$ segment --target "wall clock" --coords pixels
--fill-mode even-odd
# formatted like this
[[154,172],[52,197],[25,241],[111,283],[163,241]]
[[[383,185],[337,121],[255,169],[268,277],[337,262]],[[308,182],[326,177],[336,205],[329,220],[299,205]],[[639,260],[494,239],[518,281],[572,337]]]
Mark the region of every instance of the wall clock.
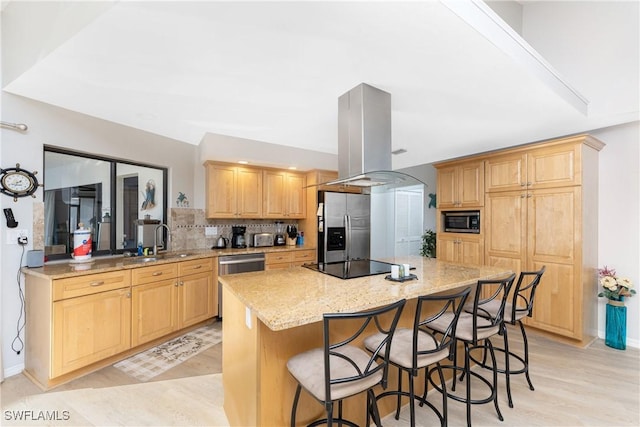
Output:
[[25,197],[29,196],[36,197],[34,194],[39,186],[36,176],[37,172],[31,172],[21,168],[19,163],[17,163],[15,168],[1,169],[0,167],[0,192],[14,198],[14,202],[20,197]]

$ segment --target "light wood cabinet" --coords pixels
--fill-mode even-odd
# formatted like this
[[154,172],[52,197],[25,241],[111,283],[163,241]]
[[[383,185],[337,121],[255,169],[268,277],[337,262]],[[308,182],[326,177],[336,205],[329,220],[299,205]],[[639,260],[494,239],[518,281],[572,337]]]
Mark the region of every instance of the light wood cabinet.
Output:
[[263,170],[263,218],[288,218],[297,219],[306,217],[306,176],[299,173],[293,173],[274,169],[274,170]]
[[262,218],[279,219],[305,219],[307,211],[306,174],[276,169],[251,167],[240,167],[232,164],[207,161],[205,165],[206,175],[206,214],[208,218],[249,218],[258,219]]
[[132,326],[131,331],[132,345],[136,346],[154,340],[170,333],[178,328],[176,308],[177,304],[177,280],[178,270],[176,262],[167,264],[160,264],[137,268],[132,271]]
[[316,251],[312,249],[310,250],[302,250],[269,252],[265,254],[265,270],[287,269],[293,267],[302,265],[306,263],[311,263],[315,261],[316,255]]
[[45,275],[25,273],[26,330],[25,335],[25,374],[44,389],[58,385],[115,362],[158,343],[165,337],[175,336],[185,329],[217,315],[217,257],[170,262],[155,263],[100,273],[93,273],[61,278],[49,278]]
[[262,218],[262,169],[240,167],[229,164],[212,162],[207,161],[205,165],[206,175],[206,214],[208,218]]
[[483,218],[485,234],[485,262],[489,265],[507,267],[516,272],[538,270],[546,265],[546,271],[536,293],[533,317],[524,320],[528,325],[587,344],[595,334],[597,301],[597,178],[598,168],[597,153],[604,144],[588,136],[578,136],[522,148],[486,159],[486,198]]
[[206,258],[144,267],[133,270],[132,307],[132,345],[140,345],[217,315],[217,277],[214,279],[214,263],[212,258]]
[[[52,328],[50,343],[52,357],[50,377],[56,377],[89,365],[95,362],[124,351],[130,348],[130,272],[113,272],[52,281],[54,300],[52,307]],[[35,315],[45,315],[45,313],[35,313]]]
[[545,146],[535,149],[490,157],[485,162],[485,171],[486,193],[526,189],[528,190],[535,189],[581,185],[581,150],[579,144]]
[[478,235],[468,235],[456,233],[441,233],[438,237],[438,243],[436,247],[437,255],[437,259],[444,261],[451,262],[478,265],[482,265],[484,257],[483,243],[482,238]]
[[179,268],[178,321],[178,327],[183,328],[197,323],[217,315],[218,314],[217,267],[217,263],[211,258],[180,262]]
[[481,161],[474,161],[446,166],[435,166],[438,168],[437,177],[437,204],[439,209],[480,207],[484,205],[484,163]]
[[132,287],[132,327],[131,331],[132,345],[136,346],[154,340],[170,333],[177,329],[177,318],[175,310],[177,306],[177,281],[175,277],[171,279],[164,279],[141,285]]

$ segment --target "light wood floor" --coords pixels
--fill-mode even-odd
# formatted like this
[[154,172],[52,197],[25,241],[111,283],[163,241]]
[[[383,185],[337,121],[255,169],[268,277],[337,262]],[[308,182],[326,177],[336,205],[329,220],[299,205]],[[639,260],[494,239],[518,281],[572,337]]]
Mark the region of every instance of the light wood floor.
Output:
[[[640,350],[632,348],[622,351],[606,347],[600,339],[584,350],[547,339],[529,328],[531,367],[531,377],[536,390],[530,391],[522,374],[512,378],[512,390],[515,408],[507,407],[504,379],[500,378],[500,405],[505,421],[499,422],[492,404],[472,407],[472,423],[476,426],[640,426]],[[224,417],[218,417],[221,401],[212,387],[220,387],[217,373],[221,372],[221,343],[146,383],[141,383],[111,366],[45,393],[70,399],[83,391],[66,393],[71,390],[102,389],[103,400],[91,407],[92,419],[74,423],[12,423],[12,425],[194,425],[225,425]],[[43,393],[21,374],[6,379],[0,388],[2,409],[15,407],[22,402],[33,402]],[[194,390],[206,395],[202,401],[191,397],[189,406],[182,405],[182,413],[176,416],[176,409],[169,410],[162,421],[157,420],[163,408],[173,408],[176,404],[176,396],[193,396]],[[465,425],[464,405],[449,399],[449,426]],[[153,405],[136,404],[128,416],[114,415],[113,407],[130,408],[132,396],[144,397],[153,396]],[[417,418],[418,426],[438,425],[437,420],[425,409],[419,407]],[[408,411],[405,407],[398,422],[390,415],[383,420],[385,426],[408,425]],[[440,398],[437,392],[430,392],[430,400],[439,407]],[[511,329],[511,338],[519,338],[515,330]],[[10,425],[3,414],[1,424]],[[171,391],[161,392],[165,388]]]

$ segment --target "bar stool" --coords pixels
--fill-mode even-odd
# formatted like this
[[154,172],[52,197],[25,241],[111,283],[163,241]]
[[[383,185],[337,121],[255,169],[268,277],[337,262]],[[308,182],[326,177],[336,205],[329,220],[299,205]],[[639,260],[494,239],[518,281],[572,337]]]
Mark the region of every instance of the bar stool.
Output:
[[[533,392],[534,388],[529,375],[529,364],[528,341],[522,319],[527,316],[532,316],[535,293],[537,288],[541,281],[542,276],[546,269],[544,265],[539,271],[521,272],[515,286],[511,301],[506,303],[504,311],[504,325],[503,334],[504,348],[494,348],[494,350],[505,354],[505,368],[496,368],[497,372],[505,374],[506,380],[506,387],[509,407],[513,408],[513,404],[510,386],[510,375],[520,374],[524,373],[530,389]],[[507,331],[507,324],[515,325],[519,324],[523,340],[523,354],[522,356],[509,350],[508,336]],[[483,306],[484,313],[493,317],[499,308],[498,301],[493,301]],[[472,357],[472,360],[484,368],[490,368],[486,363],[486,357],[481,361],[477,360]],[[509,359],[517,359],[522,367],[521,369],[514,369]]]
[[[460,380],[466,378],[466,395],[462,397],[446,391],[434,381],[430,372],[428,380],[434,388],[446,394],[450,398],[466,404],[466,411],[467,425],[471,427],[471,405],[488,403],[493,401],[499,420],[504,420],[499,408],[497,396],[497,365],[494,350],[489,338],[503,331],[503,316],[509,292],[515,279],[515,273],[505,278],[494,280],[478,280],[472,303],[466,305],[471,308],[470,312],[463,312],[459,318],[455,333],[454,338],[463,342],[464,348],[464,366],[458,366],[456,357],[454,355],[454,364],[449,366],[442,366],[442,369],[453,369],[453,379],[451,391],[455,391],[456,381],[456,372],[461,372]],[[470,352],[478,348],[488,350],[492,363],[491,367],[493,375],[491,382],[470,369]],[[488,387],[490,391],[488,397],[477,399],[471,399],[471,386],[472,378],[478,379]],[[494,316],[487,316],[484,310],[484,306],[494,301],[498,301],[498,308]],[[446,326],[433,321],[431,328],[441,333],[446,333]],[[490,295],[481,299],[482,291],[488,287]]]
[[[431,295],[418,297],[413,329],[403,328],[398,328],[394,334],[390,348],[389,363],[398,368],[398,388],[378,395],[376,400],[392,395],[397,396],[397,407],[394,419],[398,420],[401,406],[401,396],[409,397],[411,427],[415,426],[415,400],[419,401],[421,407],[424,403],[433,410],[440,420],[442,426],[447,426],[447,398],[444,377],[441,370],[440,361],[453,355],[454,336],[457,323],[471,288],[469,287],[460,292],[453,295]],[[425,367],[427,376],[428,367],[434,364],[438,372],[443,390],[442,397],[442,413],[434,405],[426,400],[426,383],[423,397],[415,396],[414,389],[414,377],[418,376],[420,370]],[[384,334],[379,333],[368,337],[364,341],[365,347],[372,352],[376,351],[385,338]],[[431,323],[437,321],[443,324],[448,324],[442,337],[438,338],[430,327]],[[409,384],[409,391],[402,391],[402,382],[403,372],[407,373]],[[381,353],[377,356],[384,357],[386,353]]]
[[[388,372],[389,346],[406,300],[403,299],[392,304],[371,311],[354,313],[328,313],[323,315],[323,334],[324,346],[307,351],[292,357],[287,363],[287,368],[298,383],[291,413],[291,427],[295,426],[295,418],[299,397],[303,388],[325,407],[327,418],[315,421],[308,426],[314,426],[322,424],[332,425],[334,419],[349,426],[358,427],[351,421],[342,418],[342,399],[367,391],[367,426],[372,415],[377,426],[381,426],[380,417],[372,387],[380,384],[386,389]],[[352,344],[369,326],[375,326],[384,337],[371,355],[363,349]],[[334,418],[333,414],[334,402],[338,402],[338,417]],[[345,332],[355,330],[352,334],[345,337]],[[379,355],[383,355],[381,361],[376,361]],[[358,327],[354,328],[354,322]]]

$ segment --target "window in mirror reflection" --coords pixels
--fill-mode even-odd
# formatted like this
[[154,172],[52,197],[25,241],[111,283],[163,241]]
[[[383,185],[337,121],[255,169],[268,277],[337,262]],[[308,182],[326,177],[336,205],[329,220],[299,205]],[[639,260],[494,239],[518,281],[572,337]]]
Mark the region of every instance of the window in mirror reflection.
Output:
[[[159,167],[112,159],[45,146],[44,159],[44,169],[45,255],[48,259],[69,258],[73,252],[73,233],[81,223],[92,232],[92,254],[105,255],[126,251],[135,251],[140,243],[145,247],[152,247],[154,243],[153,233],[158,224],[166,222],[166,207],[167,169]],[[165,237],[164,233],[158,235],[158,241],[162,243]]]

